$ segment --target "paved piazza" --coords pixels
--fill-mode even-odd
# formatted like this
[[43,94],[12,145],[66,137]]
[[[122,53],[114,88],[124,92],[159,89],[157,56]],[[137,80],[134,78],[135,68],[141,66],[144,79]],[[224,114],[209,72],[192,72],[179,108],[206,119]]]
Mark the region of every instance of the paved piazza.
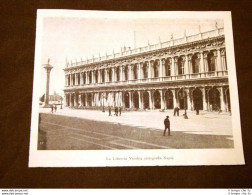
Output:
[[[82,110],[65,108],[61,109],[57,108],[57,112],[52,114],[50,109],[46,108],[40,108],[41,115],[39,128],[40,132],[38,149],[83,149],[141,149],[174,148],[229,148],[233,147],[231,116],[227,113],[208,112],[202,111],[197,115],[192,111],[187,112],[189,119],[184,119],[182,115],[184,111],[181,111],[179,117],[174,117],[172,109],[161,113],[156,110],[137,112],[138,111],[123,112],[121,116],[108,116],[108,112],[95,111],[91,110]],[[163,136],[163,121],[166,115],[170,115],[171,129],[171,137]]]

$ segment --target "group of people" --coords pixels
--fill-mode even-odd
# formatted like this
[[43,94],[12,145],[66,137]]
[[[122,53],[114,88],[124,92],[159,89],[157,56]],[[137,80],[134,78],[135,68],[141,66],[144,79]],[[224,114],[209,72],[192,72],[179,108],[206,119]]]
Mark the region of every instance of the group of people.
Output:
[[57,111],[57,105],[51,105],[51,111],[52,113]]
[[[122,112],[121,107],[115,107],[114,110],[114,115],[117,116],[121,116],[121,110]],[[110,106],[108,112],[109,110],[109,116],[112,116],[112,110]]]

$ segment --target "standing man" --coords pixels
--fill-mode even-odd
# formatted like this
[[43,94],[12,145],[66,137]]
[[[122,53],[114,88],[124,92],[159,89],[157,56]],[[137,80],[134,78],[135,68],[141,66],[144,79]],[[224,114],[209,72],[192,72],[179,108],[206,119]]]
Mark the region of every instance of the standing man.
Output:
[[111,107],[109,105],[109,116],[111,116]]
[[57,109],[57,105],[55,103],[55,109],[54,107],[56,113]]
[[165,136],[166,130],[167,128],[168,130],[168,136],[170,136],[170,123],[169,116],[166,116],[165,120],[164,121],[165,128],[164,131],[163,136]]

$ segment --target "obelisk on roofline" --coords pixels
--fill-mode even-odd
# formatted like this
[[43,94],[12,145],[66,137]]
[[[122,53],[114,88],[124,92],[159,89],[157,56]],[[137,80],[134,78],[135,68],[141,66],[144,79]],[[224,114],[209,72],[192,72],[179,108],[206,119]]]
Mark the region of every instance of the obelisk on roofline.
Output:
[[50,59],[49,58],[47,64],[43,64],[44,69],[45,67],[46,73],[46,87],[45,98],[45,102],[44,107],[46,108],[50,107],[49,102],[49,91],[50,75],[51,69],[54,67],[48,63],[50,63]]

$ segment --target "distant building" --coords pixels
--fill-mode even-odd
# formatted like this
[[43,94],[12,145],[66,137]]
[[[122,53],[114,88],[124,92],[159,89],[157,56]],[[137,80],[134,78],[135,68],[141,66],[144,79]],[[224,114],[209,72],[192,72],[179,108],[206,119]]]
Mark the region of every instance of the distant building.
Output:
[[58,94],[54,91],[54,94],[53,95],[49,95],[49,103],[52,104],[60,104],[62,102],[63,98],[63,97]]
[[226,60],[225,37],[223,28],[216,28],[214,30],[176,39],[171,38],[171,40],[166,42],[160,42],[157,44],[134,49],[127,48],[121,49],[121,53],[115,53],[101,57],[73,63],[67,63],[65,70],[65,86],[64,90],[66,106],[84,108],[99,108],[102,106],[121,106],[128,109],[173,109],[176,105],[182,109],[194,110],[197,106],[200,110],[217,110],[230,111],[230,100],[228,78],[228,72]]

